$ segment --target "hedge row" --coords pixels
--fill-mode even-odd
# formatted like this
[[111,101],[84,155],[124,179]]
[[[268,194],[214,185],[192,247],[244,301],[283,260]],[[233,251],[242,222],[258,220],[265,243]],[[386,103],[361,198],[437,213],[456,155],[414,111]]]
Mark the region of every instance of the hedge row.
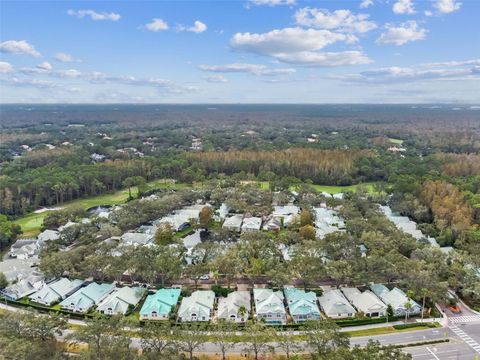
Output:
[[430,328],[436,328],[436,327],[435,323],[431,323],[411,323],[394,325],[393,328],[397,330],[407,329],[409,328],[422,327],[426,326]]

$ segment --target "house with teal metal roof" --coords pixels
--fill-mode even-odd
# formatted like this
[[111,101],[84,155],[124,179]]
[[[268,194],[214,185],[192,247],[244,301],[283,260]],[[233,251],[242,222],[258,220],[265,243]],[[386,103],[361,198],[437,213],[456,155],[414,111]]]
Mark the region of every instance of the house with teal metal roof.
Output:
[[181,293],[181,289],[158,289],[154,295],[148,295],[140,311],[140,320],[168,320],[170,314],[178,302]]
[[319,309],[317,303],[317,298],[315,292],[307,292],[303,290],[294,288],[285,288],[284,292],[288,307],[290,313],[295,323],[311,320],[318,320],[321,318]]
[[84,313],[88,312],[91,308],[99,303],[109,294],[115,289],[115,284],[103,284],[91,283],[87,286],[81,288],[60,303],[61,308],[70,311],[75,312]]

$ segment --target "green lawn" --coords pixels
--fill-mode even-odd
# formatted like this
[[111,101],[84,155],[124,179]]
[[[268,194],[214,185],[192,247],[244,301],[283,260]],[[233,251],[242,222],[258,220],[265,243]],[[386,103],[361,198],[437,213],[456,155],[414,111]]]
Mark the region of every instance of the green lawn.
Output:
[[430,327],[426,324],[420,324],[419,322],[418,326],[402,329],[396,329],[392,326],[383,327],[360,330],[348,331],[347,334],[352,337],[363,336],[370,336],[386,334],[393,333],[413,331],[419,330],[423,330],[432,329],[432,327]]
[[[80,205],[86,209],[101,205],[113,205],[125,203],[128,198],[128,190],[124,189],[108,194],[104,194],[87,198],[78,199],[64,203],[61,207]],[[16,224],[20,225],[23,231],[23,236],[30,237],[36,236],[39,232],[44,219],[48,213],[48,211],[40,213],[32,213],[15,220]],[[160,179],[147,183],[149,189],[164,188],[175,189],[179,189],[188,187],[188,184],[178,183],[173,183]],[[136,196],[137,192],[137,188],[132,188],[132,195]],[[194,184],[194,187],[200,186],[202,184]]]
[[403,144],[404,140],[393,138],[389,138],[389,141],[394,144],[401,145]]

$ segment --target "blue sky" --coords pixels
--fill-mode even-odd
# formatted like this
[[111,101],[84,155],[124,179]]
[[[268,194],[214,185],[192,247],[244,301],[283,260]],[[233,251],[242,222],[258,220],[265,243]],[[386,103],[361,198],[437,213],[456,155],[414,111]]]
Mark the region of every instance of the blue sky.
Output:
[[480,104],[480,0],[370,0],[334,1],[268,0],[204,1],[0,1],[0,102],[5,103],[137,103],[428,103],[439,102]]

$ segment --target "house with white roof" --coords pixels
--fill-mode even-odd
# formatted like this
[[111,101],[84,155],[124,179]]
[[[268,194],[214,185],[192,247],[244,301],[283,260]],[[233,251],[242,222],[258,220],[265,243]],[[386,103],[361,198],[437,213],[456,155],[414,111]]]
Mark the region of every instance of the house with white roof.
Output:
[[45,278],[43,274],[37,271],[34,271],[24,278],[0,291],[0,294],[9,300],[15,301],[27,296],[37,291],[43,287],[45,283]]
[[92,307],[98,304],[109,294],[115,289],[115,284],[104,284],[90,283],[87,287],[82,287],[71,295],[69,296],[60,303],[61,308],[70,311],[74,312],[85,313],[89,311]]
[[281,219],[282,222],[284,227],[289,227],[299,214],[301,209],[297,206],[293,205],[286,205],[284,206],[274,206],[274,210],[272,214],[272,217]]
[[153,238],[153,235],[144,233],[128,232],[123,234],[120,238],[121,243],[125,245],[131,245],[136,246],[141,245],[145,245],[151,242]]
[[18,259],[22,260],[27,259],[36,255],[38,255],[40,248],[39,242],[35,239],[18,239],[11,247],[9,253],[9,257]]
[[187,228],[191,225],[190,223],[191,219],[186,216],[182,214],[171,214],[173,215],[166,216],[162,218],[155,222],[154,221],[154,225],[159,226],[161,226],[165,224],[169,224],[172,230],[176,232],[185,230]]
[[67,278],[60,278],[43,286],[41,289],[34,293],[29,296],[30,300],[34,302],[48,306],[50,306],[62,300],[72,293],[76,291],[83,285],[84,281],[76,279],[77,280],[70,280]]
[[356,288],[342,288],[341,290],[346,297],[350,302],[357,310],[362,312],[365,316],[370,317],[381,317],[386,315],[387,307],[373,292],[367,290],[362,293]]
[[422,307],[417,303],[413,300],[408,298],[404,292],[400,289],[396,287],[390,290],[383,284],[372,284],[370,288],[384,303],[391,306],[393,310],[395,316],[404,316],[407,311],[406,303],[410,303],[412,307],[408,311],[408,315],[413,315],[418,314],[422,311]]
[[353,318],[357,312],[354,308],[343,294],[339,289],[333,289],[324,292],[318,299],[322,310],[329,318],[335,319],[348,318]]
[[183,298],[178,312],[178,320],[184,322],[194,322],[198,321],[205,322],[210,321],[213,314],[214,303],[215,299],[215,293],[210,290],[197,290],[191,294],[191,296]]
[[239,323],[244,323],[248,320],[251,309],[251,297],[249,291],[235,291],[228,294],[226,298],[219,298],[218,303],[218,318]]
[[231,231],[233,231],[240,232],[243,220],[243,215],[239,214],[234,215],[226,218],[222,226],[222,227]]
[[320,311],[317,305],[317,298],[315,292],[307,292],[301,289],[291,288],[285,288],[284,291],[285,296],[290,314],[292,317],[295,323],[306,321],[315,320],[321,320]]
[[168,289],[164,288],[156,291],[155,294],[148,295],[140,311],[140,320],[168,320],[170,315],[177,303],[181,293],[181,289],[176,288],[174,289],[172,288]]
[[259,289],[257,288],[253,290],[255,309],[255,315],[258,321],[262,320],[268,325],[286,325],[286,311],[284,305],[284,294],[280,291],[274,291],[271,289]]
[[281,229],[282,225],[281,221],[279,218],[269,217],[269,218],[265,223],[263,226],[263,230],[272,231],[278,231]]
[[226,220],[224,219],[228,216],[230,209],[230,207],[224,203],[223,202],[217,211],[218,216],[220,220]]
[[97,312],[108,315],[113,315],[120,314],[125,315],[129,310],[133,310],[138,304],[145,294],[147,290],[141,287],[123,287],[121,288],[116,288],[98,304],[97,308]]
[[58,231],[52,230],[47,229],[39,234],[37,237],[38,241],[41,243],[48,241],[54,241],[60,239],[60,235]]
[[262,219],[259,217],[247,217],[243,219],[243,221],[241,229],[243,231],[259,231],[261,227],[262,223]]

